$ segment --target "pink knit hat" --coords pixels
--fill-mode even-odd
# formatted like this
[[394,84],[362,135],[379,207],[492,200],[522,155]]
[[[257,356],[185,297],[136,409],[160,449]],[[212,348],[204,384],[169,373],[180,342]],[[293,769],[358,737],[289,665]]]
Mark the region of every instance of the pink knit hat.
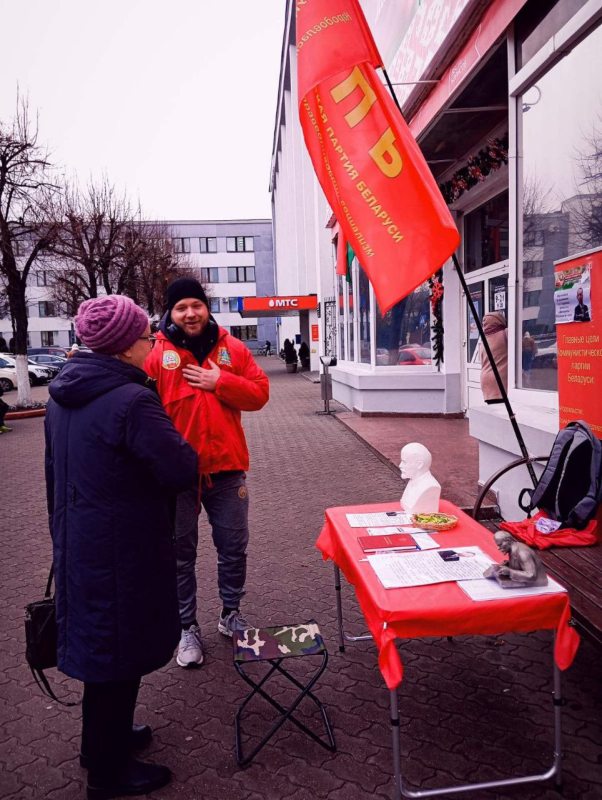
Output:
[[96,352],[112,355],[122,353],[134,344],[150,323],[147,314],[128,297],[114,294],[84,301],[79,308],[75,323],[77,335],[87,347]]

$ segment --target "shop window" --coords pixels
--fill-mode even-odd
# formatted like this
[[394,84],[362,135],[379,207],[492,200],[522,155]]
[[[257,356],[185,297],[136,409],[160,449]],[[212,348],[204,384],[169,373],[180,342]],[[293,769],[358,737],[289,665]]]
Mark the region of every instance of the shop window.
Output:
[[509,200],[508,191],[504,191],[465,216],[464,231],[465,272],[470,272],[501,261],[508,258]]
[[361,265],[358,265],[358,293],[359,305],[358,326],[359,348],[359,359],[361,363],[371,364],[371,345],[370,322],[370,286],[368,278]]
[[346,343],[345,308],[345,295],[347,284],[345,276],[337,276],[337,308],[338,330],[338,350],[340,359],[345,361],[346,355]]
[[602,246],[602,118],[600,112],[599,84],[594,78],[602,72],[602,28],[597,28],[559,61],[518,99],[521,112],[522,197],[521,202],[522,239],[522,260],[521,356],[516,385],[529,389],[557,390],[557,351],[554,300],[554,262],[586,250]]
[[217,253],[217,238],[213,237],[199,237],[199,248],[201,253]]
[[402,365],[409,366],[422,366],[431,364],[429,288],[426,282],[398,303],[383,316],[377,310],[375,327],[376,347],[376,366]]

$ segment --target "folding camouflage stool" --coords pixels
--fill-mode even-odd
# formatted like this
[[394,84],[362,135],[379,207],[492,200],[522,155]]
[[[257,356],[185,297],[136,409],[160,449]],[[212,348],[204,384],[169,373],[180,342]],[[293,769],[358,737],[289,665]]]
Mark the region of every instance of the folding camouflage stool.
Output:
[[[252,628],[234,633],[233,640],[234,667],[252,690],[241,705],[235,717],[236,756],[239,766],[247,766],[271,738],[288,719],[311,738],[331,752],[336,750],[335,740],[325,707],[311,691],[314,685],[327,666],[328,654],[317,624],[313,619],[306,623],[262,628]],[[256,694],[262,697],[279,712],[279,716],[259,742],[247,755],[243,754],[241,735],[241,716],[247,704]],[[266,692],[263,687],[273,675],[282,675],[300,690],[291,705],[286,708]],[[293,714],[305,696],[314,702],[320,711],[326,732],[326,738],[318,736]],[[321,661],[306,685],[302,683],[281,665],[286,658],[313,657]],[[247,674],[247,669],[251,664],[262,662],[271,665],[258,683]]]

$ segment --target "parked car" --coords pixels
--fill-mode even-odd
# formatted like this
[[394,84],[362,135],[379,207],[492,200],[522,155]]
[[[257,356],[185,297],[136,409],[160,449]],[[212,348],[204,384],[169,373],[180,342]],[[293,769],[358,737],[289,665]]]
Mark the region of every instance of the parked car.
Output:
[[29,357],[30,363],[33,362],[50,371],[53,377],[56,376],[67,362],[67,358],[52,355],[42,354],[34,354]]
[[[49,370],[36,364],[33,362],[28,362],[28,368],[30,385],[41,385],[49,382],[53,376]],[[0,367],[2,367],[16,371],[16,362],[15,357],[8,354],[0,354]],[[16,373],[14,382],[16,387]]]
[[0,387],[4,392],[13,390],[17,388],[16,374],[14,369],[9,368],[0,366]]
[[404,345],[399,349],[398,364],[401,365],[431,365],[432,361],[430,348],[420,345]]
[[53,355],[61,357],[66,357],[69,349],[56,346],[46,346],[48,347],[28,348],[28,355],[38,355],[40,354]]

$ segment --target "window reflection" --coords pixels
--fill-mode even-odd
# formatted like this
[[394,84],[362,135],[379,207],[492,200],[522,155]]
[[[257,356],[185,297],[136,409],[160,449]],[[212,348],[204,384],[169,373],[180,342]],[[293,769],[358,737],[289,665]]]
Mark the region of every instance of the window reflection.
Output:
[[377,311],[376,318],[376,366],[398,365],[419,366],[432,364],[430,336],[430,311],[428,283],[425,283],[397,304],[383,316]]
[[473,212],[466,215],[464,223],[465,259],[465,271],[469,272],[498,262],[508,258],[509,202],[508,190],[477,207]]
[[602,68],[602,28],[598,28],[537,82],[540,97],[536,103],[527,103],[526,96],[533,97],[533,93],[525,92],[518,105],[522,110],[523,189],[522,206],[522,358],[518,384],[525,388],[552,390],[557,388],[557,355],[554,307],[554,261],[602,245],[602,96],[597,78]]
[[368,277],[359,264],[359,289],[358,293],[359,299],[359,326],[360,362],[369,364],[371,361],[371,346],[370,323],[370,286]]

